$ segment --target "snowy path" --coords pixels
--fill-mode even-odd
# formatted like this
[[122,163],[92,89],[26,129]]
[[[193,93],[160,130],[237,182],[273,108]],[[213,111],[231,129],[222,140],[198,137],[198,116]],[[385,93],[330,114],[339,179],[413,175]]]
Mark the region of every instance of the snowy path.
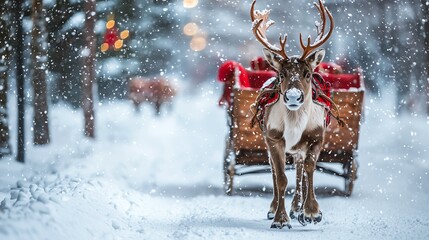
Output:
[[[51,113],[53,138],[49,147],[28,147],[28,162],[24,167],[10,159],[0,160],[0,235],[0,239],[263,239],[271,238],[360,239],[429,239],[429,193],[429,143],[428,134],[429,120],[419,117],[394,118],[388,100],[369,102],[366,109],[366,121],[362,128],[359,157],[360,161],[359,176],[352,197],[346,198],[329,193],[333,188],[342,186],[342,181],[334,177],[317,174],[318,195],[324,218],[320,224],[303,227],[294,221],[291,230],[271,230],[270,223],[265,217],[271,198],[271,176],[267,174],[246,176],[237,178],[237,191],[233,197],[224,196],[222,190],[222,157],[226,128],[224,111],[215,106],[217,95],[207,90],[205,95],[179,99],[172,113],[157,118],[153,118],[153,110],[145,107],[140,115],[134,114],[130,103],[122,102],[99,106],[97,110],[97,139],[93,141],[84,140],[80,131],[82,124],[81,113],[62,107],[53,107]],[[288,208],[292,199],[289,194],[286,199]]]

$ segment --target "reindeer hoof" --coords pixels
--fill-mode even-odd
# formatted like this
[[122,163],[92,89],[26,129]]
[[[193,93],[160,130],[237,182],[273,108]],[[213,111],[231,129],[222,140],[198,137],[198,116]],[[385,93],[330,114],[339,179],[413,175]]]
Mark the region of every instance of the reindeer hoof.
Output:
[[270,220],[274,219],[275,214],[274,213],[269,211],[267,214],[267,219]]
[[311,222],[313,221],[311,217],[304,216],[304,218],[305,222],[309,223],[313,223]]
[[320,222],[321,222],[322,218],[322,213],[321,211],[317,217],[305,216],[304,213],[299,214],[298,219],[299,223],[304,226],[306,226],[308,222],[309,223],[313,223],[316,224]]
[[289,214],[290,218],[293,219],[297,219],[300,213],[301,212],[296,212],[292,210],[291,210]]
[[287,229],[291,229],[292,227],[289,223],[273,222],[271,226],[271,228],[281,229],[285,226],[289,228]]
[[305,220],[304,219],[304,213],[301,213],[299,214],[297,219],[299,223],[303,226],[306,226],[307,224]]
[[322,212],[320,212],[318,217],[314,218],[314,224],[316,224],[320,222],[321,222],[322,218]]

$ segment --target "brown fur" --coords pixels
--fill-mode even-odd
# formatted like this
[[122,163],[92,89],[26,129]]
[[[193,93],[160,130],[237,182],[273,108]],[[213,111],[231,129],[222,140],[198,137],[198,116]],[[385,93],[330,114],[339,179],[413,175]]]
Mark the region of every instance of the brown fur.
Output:
[[[295,156],[295,163],[297,167],[297,187],[292,204],[292,213],[300,211],[299,202],[303,203],[302,215],[298,218],[304,224],[303,219],[317,222],[321,221],[321,213],[314,194],[313,175],[318,157],[322,148],[324,125],[324,110],[319,106],[312,103],[311,80],[314,69],[318,66],[325,56],[325,50],[316,50],[329,39],[333,32],[334,24],[332,14],[326,9],[321,0],[315,5],[320,15],[322,23],[317,29],[318,39],[313,45],[309,36],[306,46],[300,34],[300,44],[303,51],[301,57],[288,57],[285,50],[287,35],[279,37],[280,47],[276,47],[268,42],[266,34],[267,30],[273,23],[269,18],[270,11],[255,11],[256,0],[253,0],[250,11],[252,23],[252,31],[256,38],[264,47],[264,54],[267,61],[278,73],[278,79],[281,86],[275,90],[282,95],[280,100],[266,109],[264,123],[264,136],[270,156],[270,161],[273,175],[274,191],[274,197],[270,207],[268,216],[275,211],[273,227],[281,228],[286,225],[290,227],[289,219],[284,206],[284,195],[288,181],[284,171],[286,156],[286,150]],[[325,31],[327,18],[330,22],[329,31]],[[256,114],[252,119],[256,119]]]
[[[264,136],[270,156],[270,162],[272,169],[273,176],[274,194],[273,199],[270,205],[269,214],[275,213],[273,224],[276,227],[282,227],[290,222],[284,203],[284,196],[288,180],[284,172],[286,159],[286,141],[285,136],[288,136],[285,131],[295,129],[302,129],[302,132],[295,144],[288,149],[293,155],[297,171],[296,178],[296,191],[291,206],[291,214],[303,214],[304,218],[308,218],[314,221],[320,221],[321,215],[318,203],[314,194],[313,179],[313,175],[318,157],[322,147],[325,126],[312,118],[324,117],[321,115],[311,115],[316,113],[314,108],[319,107],[314,105],[311,94],[311,80],[307,76],[312,76],[313,71],[310,62],[315,60],[315,55],[311,55],[308,61],[292,60],[278,62],[272,64],[279,66],[279,78],[281,82],[279,92],[282,96],[277,104],[281,104],[285,109],[283,114],[272,112],[280,108],[274,108],[275,104],[265,109],[264,121],[265,123]],[[283,96],[290,88],[295,88],[301,90],[304,95],[304,100],[300,108],[294,111],[288,110],[284,104]],[[269,118],[276,117],[282,118],[275,120]],[[274,124],[274,128],[270,124]]]
[[160,114],[160,109],[162,105],[167,104],[172,104],[173,99],[176,93],[175,89],[172,86],[167,80],[163,79],[155,79],[151,80],[137,77],[130,80],[129,85],[129,97],[133,102],[136,109],[138,112],[140,104],[147,102],[154,105],[157,114]]
[[324,130],[324,128],[320,126],[312,130],[308,130],[304,131],[301,138],[299,142],[292,147],[292,151],[295,151],[307,149],[310,145],[315,144],[319,142],[323,142]]

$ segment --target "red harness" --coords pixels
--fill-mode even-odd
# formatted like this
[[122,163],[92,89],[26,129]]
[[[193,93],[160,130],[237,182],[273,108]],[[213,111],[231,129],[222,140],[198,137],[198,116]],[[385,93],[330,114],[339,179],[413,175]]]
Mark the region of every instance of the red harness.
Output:
[[319,73],[313,73],[312,84],[312,98],[314,103],[318,104],[323,106],[325,110],[325,127],[327,127],[330,123],[330,116],[329,111],[332,107],[330,102],[320,96],[320,93],[322,93],[328,97],[331,98],[331,84],[324,79]]
[[[313,73],[312,84],[312,96],[313,102],[324,107],[325,109],[325,128],[330,124],[330,116],[329,111],[331,107],[331,103],[328,101],[320,97],[321,92],[327,96],[327,97],[331,97],[331,88],[330,83],[326,82],[321,75],[317,73]],[[254,104],[258,113],[256,117],[258,122],[261,129],[265,129],[264,121],[265,109],[270,106],[276,103],[279,99],[281,94],[278,91],[274,92],[268,92],[259,97],[259,101]],[[278,89],[280,82],[278,77],[270,79],[261,89],[261,91],[268,89]]]

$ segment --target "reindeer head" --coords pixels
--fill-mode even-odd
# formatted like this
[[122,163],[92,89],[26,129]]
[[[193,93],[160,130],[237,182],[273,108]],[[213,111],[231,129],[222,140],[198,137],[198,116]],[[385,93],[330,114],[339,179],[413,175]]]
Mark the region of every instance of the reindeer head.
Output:
[[[289,58],[286,53],[285,49],[287,38],[286,34],[279,38],[281,49],[274,45],[270,44],[266,36],[266,30],[275,22],[268,18],[270,11],[268,10],[258,11],[253,9],[257,0],[253,0],[250,12],[251,19],[253,23],[252,30],[257,39],[264,47],[263,51],[266,59],[271,66],[278,72],[278,76],[280,80],[280,89],[285,104],[288,109],[294,111],[299,109],[305,101],[311,101],[311,81],[314,69],[318,66],[325,56],[325,51],[322,49],[315,50],[327,41],[333,32],[334,24],[332,15],[320,0],[319,5],[314,4],[319,11],[322,22],[321,24],[316,25],[317,31],[317,37],[315,43],[311,45],[311,40],[309,36],[307,40],[307,45],[304,45],[301,33],[300,36],[300,42],[303,52],[301,56],[293,56]],[[330,22],[330,27],[329,31],[325,36],[326,18],[326,14],[329,18]]]

